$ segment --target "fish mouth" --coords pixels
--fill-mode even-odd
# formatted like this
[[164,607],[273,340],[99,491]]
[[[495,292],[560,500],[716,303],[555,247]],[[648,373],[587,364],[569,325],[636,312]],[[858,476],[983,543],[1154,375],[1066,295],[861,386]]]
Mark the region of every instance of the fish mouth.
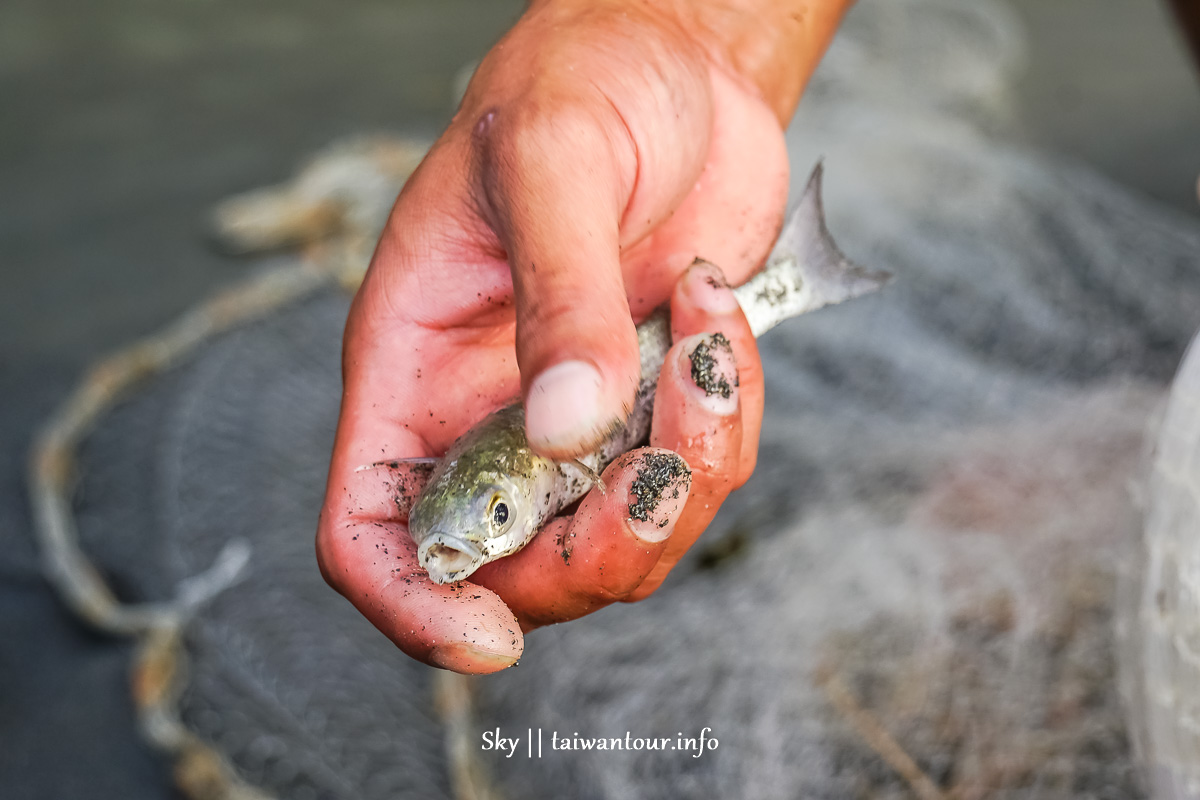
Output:
[[418,546],[418,559],[435,583],[442,584],[463,580],[475,571],[484,561],[484,554],[478,546],[461,538],[441,532],[434,532]]

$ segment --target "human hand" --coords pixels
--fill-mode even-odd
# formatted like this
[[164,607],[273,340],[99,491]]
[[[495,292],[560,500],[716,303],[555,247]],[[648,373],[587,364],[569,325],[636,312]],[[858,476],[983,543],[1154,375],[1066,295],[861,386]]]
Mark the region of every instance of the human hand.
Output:
[[[736,47],[711,31],[712,18],[648,4],[537,2],[480,65],[456,117],[401,193],[351,312],[344,341],[344,402],[317,539],[318,561],[327,580],[410,656],[461,672],[490,672],[513,664],[523,651],[523,630],[574,618],[614,601],[640,599],[652,591],[705,527],[723,500],[753,470],[762,406],[761,371],[752,335],[721,277],[697,268],[678,278],[697,255],[721,265],[734,285],[743,282],[765,258],[782,216],[789,181],[781,125],[831,32],[842,2],[791,2],[811,11],[799,25],[800,56],[778,56],[789,78],[761,77],[771,62],[739,39]],[[639,473],[638,458],[621,459],[604,473],[608,491],[586,497],[573,517],[553,521],[521,553],[483,567],[467,582],[439,587],[425,577],[387,479],[356,467],[385,459],[437,455],[488,412],[523,394],[530,445],[545,455],[566,459],[587,450],[628,410],[640,371],[634,322],[670,298],[676,342],[660,379],[651,444],[681,454],[693,471],[646,526],[630,521],[629,492]],[[723,404],[697,390],[680,362],[681,337],[719,330],[730,340],[740,385]],[[737,19],[729,30],[750,36],[765,21]],[[780,28],[750,41],[772,55]],[[771,9],[790,4],[760,0]]]

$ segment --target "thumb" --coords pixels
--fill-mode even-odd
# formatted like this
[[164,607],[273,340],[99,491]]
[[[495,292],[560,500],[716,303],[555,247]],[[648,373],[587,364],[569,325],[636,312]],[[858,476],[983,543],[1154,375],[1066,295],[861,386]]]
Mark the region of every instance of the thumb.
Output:
[[544,456],[563,459],[577,456],[599,443],[613,426],[627,418],[640,375],[638,345],[620,267],[619,226],[637,175],[637,157],[626,128],[618,116],[569,102],[512,111],[489,111],[474,129],[487,211],[507,256],[512,275],[516,310],[516,348],[526,410],[526,433],[532,448]]

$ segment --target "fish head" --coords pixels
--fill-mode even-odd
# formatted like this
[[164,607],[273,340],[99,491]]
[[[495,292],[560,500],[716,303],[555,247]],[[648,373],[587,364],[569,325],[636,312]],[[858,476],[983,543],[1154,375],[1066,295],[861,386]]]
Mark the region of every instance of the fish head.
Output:
[[410,512],[409,521],[410,534],[418,547],[418,559],[435,583],[444,584],[464,579],[485,563],[516,551],[531,537],[536,516],[527,496],[509,476],[492,472],[481,472],[474,475],[469,486],[433,486],[420,497]]

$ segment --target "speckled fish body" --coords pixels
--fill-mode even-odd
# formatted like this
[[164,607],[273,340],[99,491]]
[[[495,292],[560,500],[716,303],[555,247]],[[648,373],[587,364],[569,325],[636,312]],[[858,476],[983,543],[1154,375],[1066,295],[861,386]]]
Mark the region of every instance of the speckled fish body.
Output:
[[[458,439],[436,465],[409,514],[409,530],[418,547],[418,557],[434,582],[446,583],[465,579],[484,563],[512,554],[529,542],[544,523],[591,489],[596,475],[622,454],[644,442],[649,434],[657,381],[671,343],[668,311],[660,308],[637,327],[642,375],[631,414],[597,449],[573,462],[559,462],[534,454],[524,435],[524,409],[518,402],[493,413]],[[887,274],[866,271],[842,257],[825,227],[821,198],[822,170],[818,165],[767,261],[767,267],[733,291],[756,337],[788,318],[873,291],[887,281]]]

